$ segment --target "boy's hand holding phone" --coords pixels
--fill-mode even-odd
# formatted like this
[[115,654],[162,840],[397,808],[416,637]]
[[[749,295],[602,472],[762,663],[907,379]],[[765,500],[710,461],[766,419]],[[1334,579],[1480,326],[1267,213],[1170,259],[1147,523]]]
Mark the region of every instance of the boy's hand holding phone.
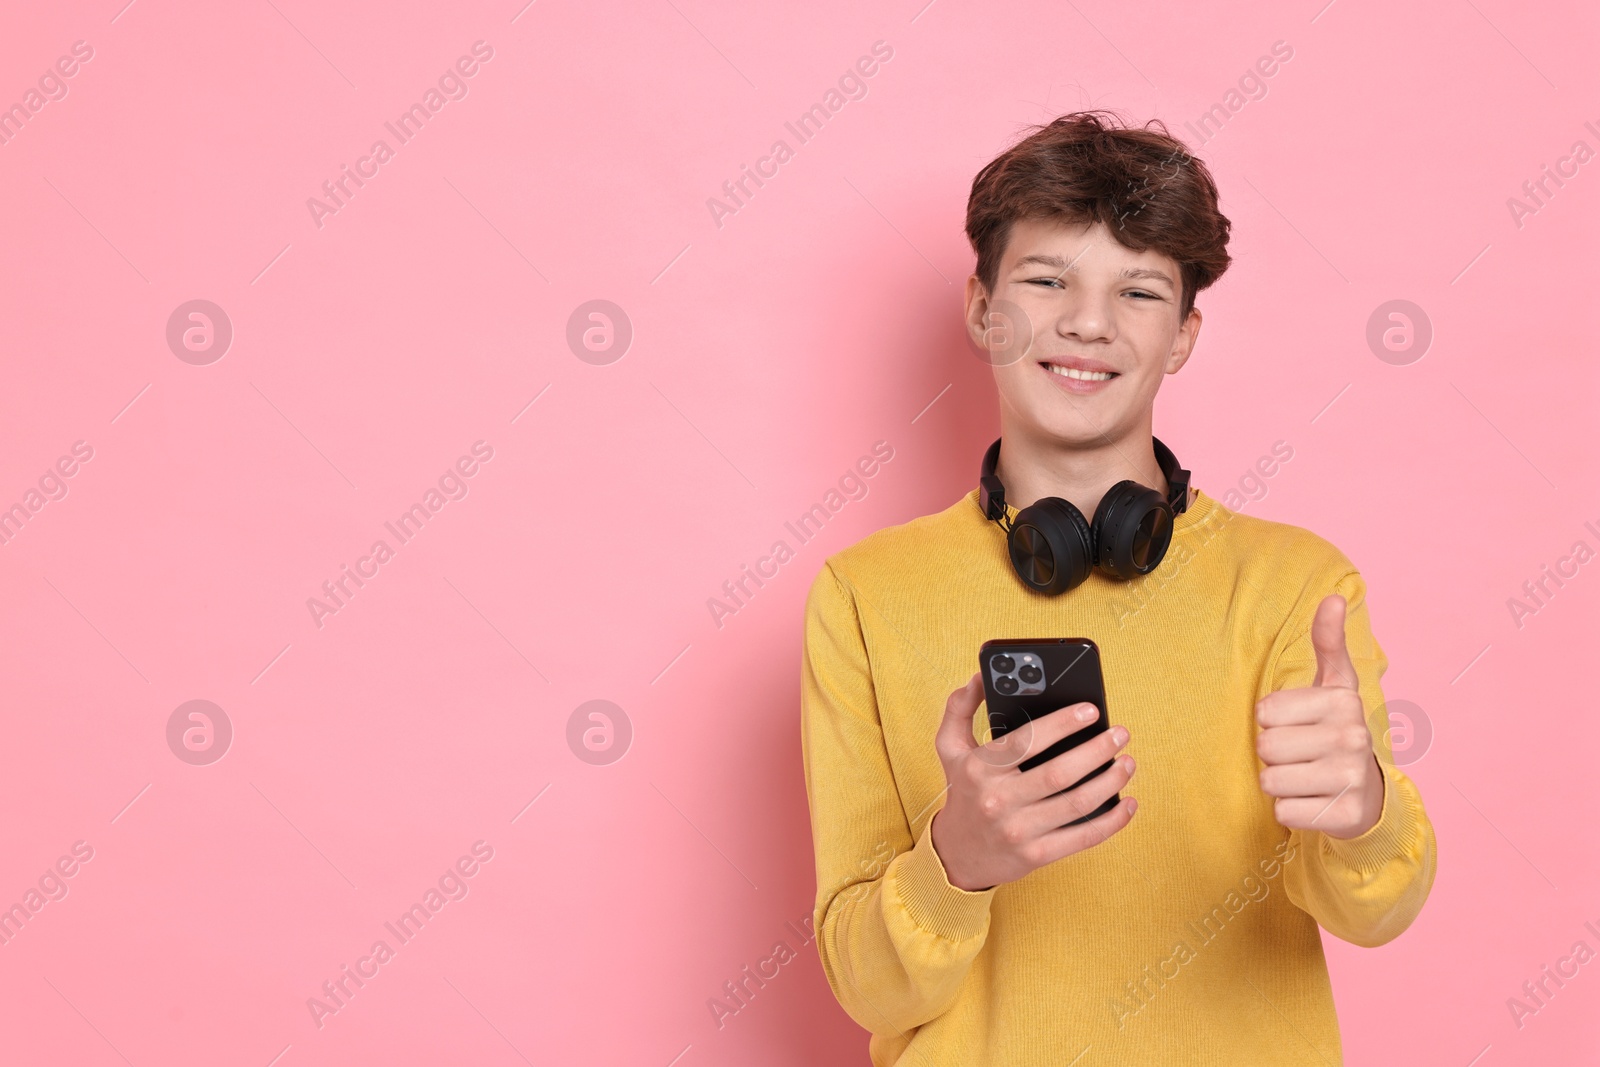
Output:
[[1128,824],[1137,806],[1134,798],[1125,798],[1111,811],[1073,827],[1063,825],[1093,811],[1127,784],[1135,767],[1131,757],[1122,756],[1106,771],[1065,792],[1061,792],[1115,756],[1128,741],[1127,729],[1118,726],[1027,771],[1018,770],[1020,762],[1098,720],[1099,710],[1092,704],[1074,705],[1032,720],[1031,729],[1017,730],[979,746],[973,734],[973,721],[985,696],[981,676],[977,674],[950,696],[934,743],[946,775],[948,800],[932,821],[931,838],[951,885],[974,893],[1018,879],[1040,867],[1100,843]]
[[1361,835],[1379,822],[1384,798],[1384,776],[1373,749],[1356,673],[1347,649],[1344,626],[1346,606],[1343,596],[1333,594],[1321,600],[1310,631],[1318,666],[1312,687],[1273,692],[1256,705],[1258,755],[1267,765],[1260,775],[1261,790],[1275,798],[1274,817],[1287,829],[1316,829],[1341,840]]

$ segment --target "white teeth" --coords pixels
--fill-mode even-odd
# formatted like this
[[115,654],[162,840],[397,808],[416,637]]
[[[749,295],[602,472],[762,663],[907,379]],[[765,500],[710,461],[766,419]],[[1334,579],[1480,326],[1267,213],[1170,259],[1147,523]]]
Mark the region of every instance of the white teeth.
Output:
[[1101,381],[1108,380],[1114,376],[1111,372],[1095,372],[1083,371],[1052,364],[1046,364],[1051,372],[1075,379],[1089,381]]

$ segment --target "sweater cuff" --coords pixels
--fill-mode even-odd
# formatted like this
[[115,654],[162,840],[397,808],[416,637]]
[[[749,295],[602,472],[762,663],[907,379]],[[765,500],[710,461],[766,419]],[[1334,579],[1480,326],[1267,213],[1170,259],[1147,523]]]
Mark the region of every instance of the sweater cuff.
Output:
[[978,892],[970,892],[951,885],[931,839],[931,818],[914,847],[891,864],[888,875],[895,896],[915,923],[919,926],[949,940],[960,941],[984,935],[987,930],[994,887]]
[[1391,861],[1414,851],[1423,814],[1423,808],[1408,780],[1398,772],[1391,772],[1388,766],[1380,762],[1384,777],[1385,794],[1379,820],[1364,833],[1352,838],[1342,839],[1323,834],[1324,847],[1348,867],[1363,873],[1373,873]]

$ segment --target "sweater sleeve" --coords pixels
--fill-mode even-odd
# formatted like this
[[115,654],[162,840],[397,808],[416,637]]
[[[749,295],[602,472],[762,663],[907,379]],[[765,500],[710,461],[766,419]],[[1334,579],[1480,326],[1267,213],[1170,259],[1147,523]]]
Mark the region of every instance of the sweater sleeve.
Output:
[[993,889],[971,893],[951,885],[933,845],[930,828],[937,803],[907,817],[887,753],[868,655],[853,595],[828,564],[814,582],[807,601],[802,669],[802,741],[818,883],[813,915],[821,964],[835,996],[858,1025],[893,1042],[949,1009],[988,933]]
[[1290,830],[1293,854],[1302,860],[1285,865],[1285,887],[1291,901],[1316,919],[1322,928],[1344,940],[1365,947],[1376,947],[1397,938],[1417,917],[1431,889],[1436,871],[1436,839],[1416,784],[1395,766],[1380,681],[1389,662],[1370,630],[1364,579],[1352,570],[1331,587],[1309,599],[1309,608],[1296,626],[1305,628],[1281,652],[1270,675],[1270,691],[1312,686],[1318,665],[1310,636],[1310,619],[1322,597],[1337,592],[1346,598],[1346,639],[1384,784],[1384,798],[1378,823],[1356,838],[1341,839],[1313,830]]

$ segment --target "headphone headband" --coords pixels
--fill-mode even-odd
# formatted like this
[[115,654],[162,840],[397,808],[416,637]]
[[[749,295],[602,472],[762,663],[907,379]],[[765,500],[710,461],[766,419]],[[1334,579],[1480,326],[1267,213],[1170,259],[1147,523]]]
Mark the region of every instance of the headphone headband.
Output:
[[[1005,488],[996,474],[1002,439],[997,438],[987,450],[982,460],[979,483],[979,504],[986,518],[993,521],[1002,521],[1006,513]],[[1154,455],[1169,486],[1167,500],[1175,515],[1186,511],[1188,504],[1188,494],[1191,472],[1181,467],[1174,453],[1157,438],[1152,437]]]

